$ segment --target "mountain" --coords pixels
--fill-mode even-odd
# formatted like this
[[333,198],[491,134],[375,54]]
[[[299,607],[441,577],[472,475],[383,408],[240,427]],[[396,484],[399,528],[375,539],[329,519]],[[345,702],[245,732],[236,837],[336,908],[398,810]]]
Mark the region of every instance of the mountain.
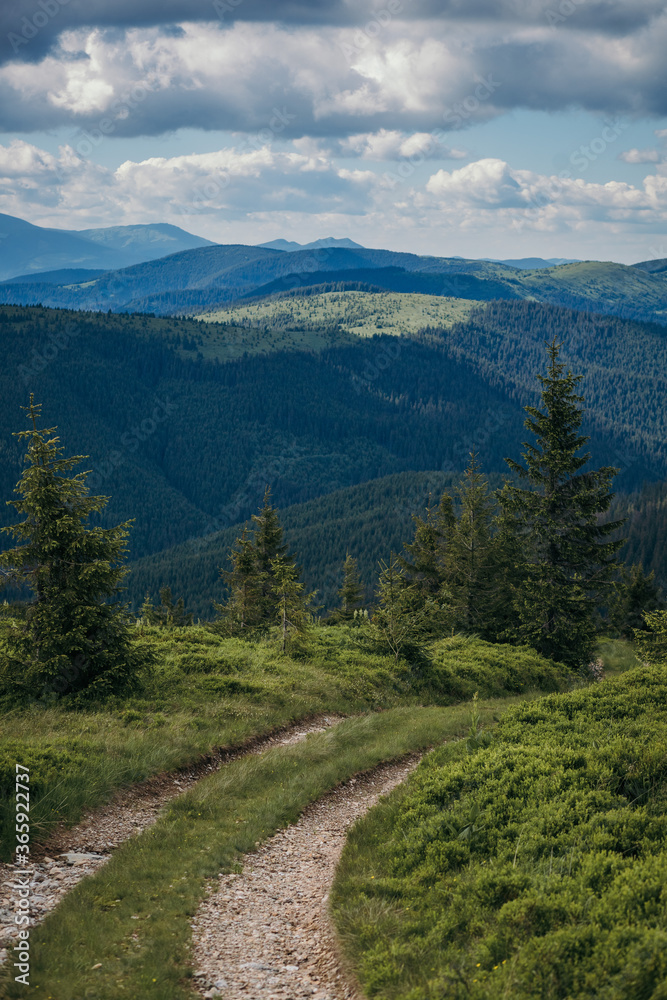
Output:
[[42,283],[5,283],[0,286],[0,303],[37,304],[61,308],[145,312],[160,315],[201,314],[242,298],[289,293],[308,286],[349,282],[399,292],[415,292],[483,301],[521,299],[663,324],[667,323],[667,272],[607,262],[586,261],[524,270],[498,262],[433,257],[375,249],[331,247],[286,252],[270,248],[239,245],[213,245],[185,251],[106,273],[78,285],[59,287]]
[[81,230],[77,235],[101,246],[121,253],[127,258],[123,267],[158,258],[182,251],[207,246],[216,246],[212,241],[193,235],[175,226],[168,224],[149,224],[147,225],[133,225]]
[[37,226],[15,217],[0,213],[0,280],[63,268],[81,268],[107,271],[124,267],[179,251],[210,245],[210,241],[194,236],[176,227],[162,224],[129,226],[85,230],[78,232]]
[[347,238],[337,239],[332,237],[328,237],[305,244],[300,244],[294,241],[289,241],[282,239],[278,239],[265,243],[259,244],[260,247],[279,250],[287,252],[293,252],[301,250],[329,248],[333,247],[353,249],[364,249],[361,245]]
[[[518,456],[525,438],[523,405],[536,401],[536,373],[545,369],[544,340],[554,336],[565,342],[564,363],[584,375],[583,391],[588,403],[585,427],[596,463],[619,466],[618,488],[631,491],[646,481],[667,478],[667,416],[663,405],[667,367],[665,328],[523,301],[483,303],[417,296],[338,292],[266,303],[265,309],[281,306],[281,313],[231,316],[223,323],[154,318],[146,315],[82,313],[31,307],[0,307],[0,497],[9,500],[21,472],[24,447],[12,434],[24,426],[23,411],[31,392],[43,406],[45,425],[56,426],[68,453],[86,455],[92,491],[112,497],[103,524],[136,518],[130,537],[133,560],[236,524],[256,511],[268,483],[280,508],[313,501],[335,491],[397,473],[429,471],[461,473],[474,446],[488,474],[505,472],[504,456]],[[15,520],[13,509],[0,502],[0,527]]]
[[107,272],[103,269],[67,268],[57,269],[12,277],[7,282],[13,284],[42,284],[65,286],[86,282]]
[[663,259],[651,260],[638,263],[632,266],[654,274],[663,273],[667,272],[667,259]]
[[535,257],[528,258],[497,260],[496,262],[505,264],[520,269],[531,269],[531,270],[571,263],[580,263],[581,261],[575,259],[555,258],[546,259]]

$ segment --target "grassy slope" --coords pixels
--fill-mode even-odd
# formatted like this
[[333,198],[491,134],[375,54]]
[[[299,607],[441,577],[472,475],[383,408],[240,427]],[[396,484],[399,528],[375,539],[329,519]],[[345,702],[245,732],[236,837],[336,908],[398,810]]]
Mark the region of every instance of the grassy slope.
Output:
[[[170,804],[156,825],[123,846],[103,870],[80,884],[32,936],[31,985],[51,1000],[90,996],[100,1000],[127,996],[133,999],[190,997],[189,921],[206,890],[206,879],[233,868],[238,856],[279,828],[295,820],[306,805],[343,780],[382,761],[462,735],[469,723],[470,706],[451,704],[465,696],[469,686],[502,697],[483,706],[484,716],[490,723],[522,691],[525,699],[536,686],[549,691],[565,683],[561,670],[531,651],[490,646],[475,639],[439,643],[433,671],[417,674],[408,665],[359,651],[347,629],[314,630],[307,661],[280,656],[270,644],[252,646],[217,638],[198,628],[151,634],[162,649],[164,665],[143,694],[94,712],[34,708],[10,714],[0,756],[7,764],[4,783],[11,794],[15,761],[31,760],[31,820],[42,833],[51,819],[43,804],[60,800],[64,817],[72,822],[82,807],[104,800],[116,786],[193,758],[206,749],[270,729],[279,723],[317,711],[389,709],[352,719],[303,743],[228,764]],[[66,778],[44,764],[44,752],[59,747]],[[7,997],[23,995],[9,982]]]
[[630,317],[644,317],[652,313],[655,322],[665,322],[666,316],[667,279],[664,274],[651,274],[640,269],[612,262],[583,261],[555,267],[522,272],[519,279],[525,297],[532,295],[539,300],[579,308],[586,307],[601,313],[610,313]]
[[339,324],[340,328],[356,336],[367,337],[377,333],[398,334],[413,333],[427,326],[449,327],[455,322],[465,321],[478,303],[473,300],[437,297],[429,295],[346,291],[309,296],[296,296],[248,305],[239,305],[203,314],[196,318],[238,327],[269,327],[286,331],[304,330],[314,325],[321,327],[330,324]]
[[[16,761],[31,769],[31,826],[33,839],[43,836],[58,821],[74,822],[85,809],[107,800],[113,789],[185,764],[218,747],[232,746],[285,724],[323,711],[349,713],[425,703],[451,704],[470,696],[459,675],[478,669],[479,650],[491,651],[483,673],[474,677],[481,695],[515,694],[532,687],[551,691],[563,681],[555,668],[535,654],[473,641],[466,649],[452,650],[430,675],[414,674],[407,664],[362,651],[355,642],[355,630],[340,628],[314,628],[306,657],[295,659],[282,655],[272,643],[251,644],[220,638],[201,627],[167,631],[147,629],[147,639],[155,646],[160,664],[141,692],[102,706],[72,711],[65,706],[47,708],[37,705],[4,716],[0,746],[0,825],[4,859],[13,846],[13,786]],[[508,658],[519,665],[524,680],[518,686],[505,682]]]
[[[667,691],[663,669],[639,667],[598,685],[566,695],[557,695],[510,710],[501,722],[491,746],[469,755],[464,744],[438,750],[423,762],[415,776],[356,825],[347,843],[332,896],[335,918],[350,960],[368,996],[392,1000],[502,1000],[566,1000],[657,1000],[667,994],[667,955],[665,815],[667,727]],[[632,659],[618,644],[605,644],[604,656],[616,670]]]
[[[469,707],[401,709],[345,721],[330,732],[311,736],[305,743],[272,750],[260,756],[233,762],[172,803],[157,824],[119,849],[102,871],[80,883],[43,925],[31,932],[31,987],[50,1000],[69,1000],[91,996],[96,999],[171,1000],[196,996],[191,984],[190,921],[206,891],[206,880],[223,871],[233,870],[239,856],[296,818],[309,802],[353,775],[388,760],[462,734],[467,724]],[[4,996],[24,997],[25,987],[9,982]],[[486,706],[488,716],[504,707],[502,702]]]

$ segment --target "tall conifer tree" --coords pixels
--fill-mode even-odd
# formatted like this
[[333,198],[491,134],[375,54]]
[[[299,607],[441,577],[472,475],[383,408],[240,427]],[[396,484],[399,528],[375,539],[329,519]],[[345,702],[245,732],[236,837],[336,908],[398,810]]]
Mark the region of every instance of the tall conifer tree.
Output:
[[456,489],[461,509],[451,529],[447,558],[447,582],[451,594],[457,626],[466,631],[478,631],[485,634],[489,628],[496,583],[497,561],[493,533],[496,508],[496,503],[489,489],[488,482],[481,472],[476,456],[473,451],[463,479]]
[[257,567],[259,594],[259,614],[261,622],[268,623],[273,619],[273,594],[272,589],[275,576],[274,560],[280,559],[287,563],[293,563],[294,559],[288,552],[288,547],[283,538],[283,529],[279,519],[278,512],[271,502],[271,490],[268,485],[265,490],[263,505],[258,514],[251,516],[254,524],[253,535],[253,548]]
[[413,541],[403,547],[407,555],[398,557],[398,562],[406,578],[424,598],[435,598],[440,592],[448,576],[449,549],[456,522],[452,497],[448,493],[444,493],[437,507],[427,506],[425,516],[413,515],[415,530]]
[[554,339],[547,347],[549,363],[546,375],[540,375],[542,409],[528,405],[525,426],[535,436],[535,443],[524,442],[523,465],[507,458],[508,465],[527,486],[506,485],[499,495],[504,508],[523,534],[524,552],[514,604],[516,622],[512,629],[514,639],[532,645],[536,650],[574,668],[586,665],[592,658],[595,646],[598,605],[609,591],[616,566],[615,555],[624,542],[610,540],[624,522],[601,523],[599,518],[607,512],[612,498],[611,481],[618,470],[607,466],[594,471],[583,471],[591,455],[580,453],[588,438],[580,434],[583,398],[576,391],[583,377],[573,375],[559,359],[561,345]]
[[351,621],[354,617],[354,613],[361,605],[363,597],[363,586],[359,574],[357,560],[351,556],[348,551],[343,567],[344,580],[338,594],[342,605],[335,614],[336,621]]
[[312,601],[315,596],[314,592],[308,595],[304,594],[305,586],[298,578],[299,572],[291,560],[279,556],[271,561],[272,577],[271,591],[273,596],[274,622],[278,625],[282,650],[285,653],[296,637],[306,635],[312,617]]
[[87,527],[87,520],[106,506],[108,497],[90,495],[86,483],[87,472],[69,475],[84,456],[65,458],[54,428],[38,429],[41,408],[31,396],[27,412],[33,427],[18,433],[18,439],[27,441],[26,467],[15,490],[21,498],[10,502],[24,518],[20,523],[3,529],[21,543],[0,555],[0,566],[9,580],[30,587],[36,599],[28,605],[24,621],[17,625],[2,653],[4,681],[9,688],[28,696],[55,695],[82,692],[103,696],[135,685],[140,668],[150,663],[150,655],[140,652],[131,640],[130,619],[118,598],[127,569],[121,564],[126,551],[130,520],[113,528]]
[[221,576],[229,588],[230,595],[226,604],[222,605],[214,602],[214,606],[219,613],[216,625],[224,634],[245,637],[250,637],[261,623],[261,603],[263,576],[259,570],[253,541],[248,535],[248,530],[244,528],[242,535],[236,542],[237,548],[232,548],[230,555],[232,566],[231,571],[221,570]]

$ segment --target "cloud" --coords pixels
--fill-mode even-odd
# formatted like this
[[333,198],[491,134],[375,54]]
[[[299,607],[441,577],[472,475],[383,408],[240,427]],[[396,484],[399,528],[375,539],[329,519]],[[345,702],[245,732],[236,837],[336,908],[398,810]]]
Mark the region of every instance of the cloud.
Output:
[[426,190],[440,201],[448,205],[479,205],[489,208],[521,208],[525,206],[525,194],[522,187],[505,161],[492,158],[486,158],[449,173],[443,170],[439,171],[428,180]]
[[381,129],[377,132],[352,135],[338,144],[336,150],[341,156],[354,156],[378,162],[393,162],[405,159],[424,160],[434,160],[465,159],[468,155],[465,150],[443,144],[441,133],[417,132],[408,135],[397,130]]
[[[476,22],[514,28],[544,27],[550,23],[549,13],[563,7],[553,0],[409,0],[301,0],[13,0],[5,0],[0,9],[0,38],[4,40],[2,58],[32,62],[40,59],[55,46],[62,31],[90,27],[126,29],[160,27],[167,33],[174,31],[174,26],[184,22],[198,23],[216,20],[225,25],[241,22],[260,23],[279,23],[291,26],[327,26],[375,30],[374,21],[385,21],[387,16],[408,21],[439,20],[460,23]],[[663,0],[591,0],[572,0],[574,5],[560,23],[564,29],[614,35],[638,32],[663,13]]]
[[507,220],[514,225],[545,229],[578,228],[592,221],[613,225],[622,222],[637,226],[663,224],[667,218],[667,178],[659,173],[647,176],[641,188],[623,182],[589,183],[565,173],[549,176],[526,170],[514,169],[501,159],[481,159],[452,172],[441,170],[430,177],[426,185],[426,195],[418,196],[416,201],[423,207],[436,207],[446,214],[457,214],[463,226],[485,226],[492,215],[497,221]]
[[172,221],[188,227],[188,218],[224,226],[253,218],[313,217],[331,213],[350,219],[382,220],[389,230],[408,219],[433,231],[442,225],[483,232],[485,228],[516,226],[545,231],[576,231],[583,225],[612,226],[625,225],[639,229],[664,226],[667,216],[667,172],[661,164],[638,186],[620,182],[592,183],[566,175],[552,176],[515,168],[499,158],[485,158],[451,170],[438,169],[424,183],[416,182],[414,173],[406,179],[369,170],[342,168],[322,152],[250,142],[208,153],[127,161],[114,170],[95,164],[74,147],[64,145],[56,156],[17,139],[8,146],[0,146],[0,193],[5,211],[43,224],[65,226],[126,224],[143,221]]
[[618,159],[629,164],[634,164],[657,163],[662,161],[662,155],[658,150],[649,148],[641,150],[636,148],[623,151],[618,155]]
[[139,162],[127,161],[114,170],[95,164],[85,154],[91,146],[84,137],[77,147],[61,146],[57,157],[19,139],[0,147],[0,194],[5,212],[22,217],[39,218],[41,224],[72,227],[77,219],[86,227],[93,213],[99,224],[127,224],[137,221],[176,221],[191,217],[211,217],[226,223],[259,211],[313,213],[343,209],[347,215],[361,214],[368,208],[368,188],[377,178],[369,171],[340,170],[328,159],[293,151],[277,151],[266,145],[248,143],[210,153],[171,157],[154,157]]
[[[622,34],[604,30],[612,13],[622,21],[622,4],[589,1],[576,7],[563,30],[549,28],[544,17],[547,2],[473,3],[466,21],[462,2],[422,3],[381,19],[377,4],[375,18],[359,26],[359,9],[352,3],[264,5],[242,0],[231,20],[202,24],[192,18],[176,27],[127,27],[141,17],[147,25],[158,16],[157,7],[137,1],[135,15],[124,2],[116,8],[85,0],[89,27],[73,27],[64,19],[58,44],[31,64],[15,60],[0,67],[0,129],[24,134],[41,129],[93,127],[138,88],[150,86],[151,94],[115,122],[114,136],[160,135],[182,127],[249,132],[264,127],[276,104],[293,115],[285,135],[336,138],[373,133],[427,134],[438,128],[453,131],[519,108],[551,111],[581,108],[597,113],[654,116],[667,115],[667,15],[662,4],[638,3]],[[85,10],[72,0],[57,17],[83,16]],[[285,24],[264,20],[269,10],[283,11]],[[164,20],[181,9],[175,1],[165,4]],[[323,22],[316,27],[307,22],[306,7]],[[596,9],[601,16],[597,23],[579,20]]]

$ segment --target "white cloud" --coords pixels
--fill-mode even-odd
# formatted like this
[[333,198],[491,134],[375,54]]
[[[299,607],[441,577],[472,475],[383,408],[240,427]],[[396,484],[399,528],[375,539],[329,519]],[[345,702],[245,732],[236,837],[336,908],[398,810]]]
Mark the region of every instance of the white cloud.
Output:
[[603,184],[515,168],[501,159],[487,158],[450,170],[439,169],[424,183],[414,173],[402,180],[397,170],[393,180],[374,170],[341,168],[323,149],[271,144],[254,148],[248,143],[208,153],[127,161],[115,170],[98,165],[65,146],[56,156],[23,141],[0,147],[0,194],[3,211],[39,224],[71,229],[142,222],[171,222],[220,242],[257,242],[280,235],[303,240],[333,233],[348,235],[366,245],[386,246],[426,253],[467,254],[479,256],[610,256],[609,245],[613,243],[634,259],[647,259],[667,223],[667,170],[662,164],[639,185],[611,181]]
[[443,133],[438,129],[431,132],[416,132],[409,136],[398,130],[381,129],[377,132],[352,135],[338,144],[337,149],[341,155],[354,156],[378,162],[397,161],[405,159],[427,160],[465,159],[468,154],[464,149],[448,146],[442,142]]
[[452,172],[440,170],[427,181],[426,190],[448,206],[464,204],[471,205],[482,205],[486,207],[510,207],[519,208],[525,205],[525,193],[522,186],[504,161],[487,157]]
[[634,164],[657,163],[661,161],[662,157],[658,150],[649,148],[640,150],[641,149],[633,148],[628,150],[623,151],[618,155],[618,159],[629,164]]
[[[356,29],[331,25],[291,27],[268,23],[184,23],[172,34],[152,27],[126,30],[78,27],[61,36],[61,46],[34,63],[9,62],[0,68],[0,123],[9,131],[27,132],[69,124],[91,126],[138,86],[150,83],[152,92],[118,123],[118,135],[159,135],[181,127],[251,131],[265,126],[275,104],[287,107],[291,115],[289,136],[346,136],[371,132],[427,133],[438,127],[451,130],[519,108],[551,111],[578,107],[601,113],[658,115],[667,113],[667,68],[663,55],[667,40],[667,13],[652,20],[651,28],[619,34],[593,30],[592,21],[586,31],[554,30],[532,17],[528,26],[507,20],[501,33],[491,19],[468,23],[456,14],[412,21],[406,8],[403,21],[393,18],[371,37]],[[583,6],[568,21],[589,13]]]

